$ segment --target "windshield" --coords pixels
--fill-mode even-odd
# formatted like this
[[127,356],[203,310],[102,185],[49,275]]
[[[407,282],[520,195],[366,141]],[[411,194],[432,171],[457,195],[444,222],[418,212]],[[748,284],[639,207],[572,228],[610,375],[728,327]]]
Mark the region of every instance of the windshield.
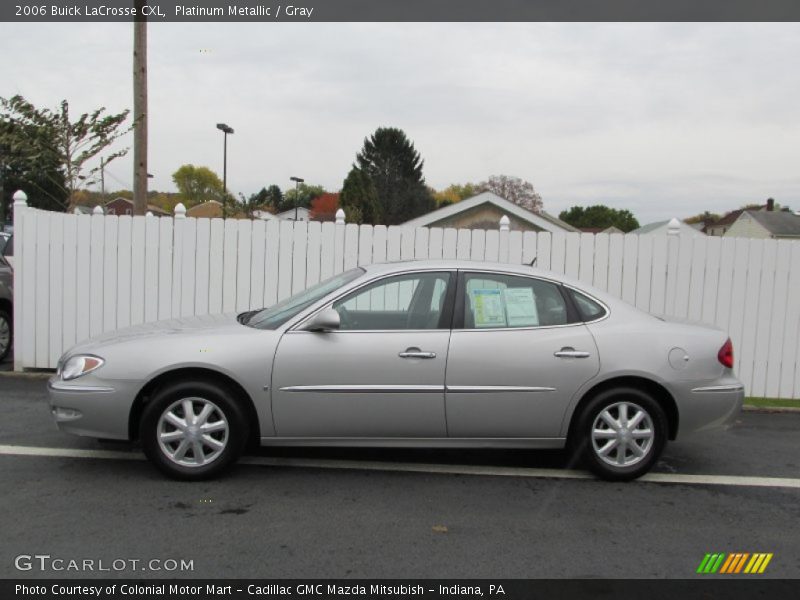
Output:
[[253,311],[239,315],[239,320],[242,324],[259,329],[275,329],[330,293],[361,276],[366,272],[359,267],[329,278],[268,308]]

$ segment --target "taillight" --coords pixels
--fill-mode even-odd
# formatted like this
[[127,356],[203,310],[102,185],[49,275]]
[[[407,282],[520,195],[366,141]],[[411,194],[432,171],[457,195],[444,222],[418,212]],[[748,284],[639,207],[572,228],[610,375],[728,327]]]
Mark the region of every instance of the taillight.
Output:
[[718,359],[720,363],[724,366],[728,368],[733,368],[734,361],[734,357],[733,346],[729,337],[720,349],[718,353]]

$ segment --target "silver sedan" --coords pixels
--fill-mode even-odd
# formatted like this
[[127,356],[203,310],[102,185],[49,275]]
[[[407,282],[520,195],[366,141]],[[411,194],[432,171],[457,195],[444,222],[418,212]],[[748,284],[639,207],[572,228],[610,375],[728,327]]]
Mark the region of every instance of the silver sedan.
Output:
[[52,414],[62,431],[108,439],[139,440],[150,460],[166,474],[183,480],[213,477],[234,462],[247,445],[569,448],[598,476],[616,481],[636,478],[651,468],[670,439],[727,425],[741,409],[745,390],[733,373],[733,347],[724,332],[708,327],[668,321],[641,311],[602,292],[559,275],[525,266],[454,261],[420,261],[366,266],[341,273],[271,307],[240,314],[174,319],[115,331],[82,343],[65,353],[49,386]]

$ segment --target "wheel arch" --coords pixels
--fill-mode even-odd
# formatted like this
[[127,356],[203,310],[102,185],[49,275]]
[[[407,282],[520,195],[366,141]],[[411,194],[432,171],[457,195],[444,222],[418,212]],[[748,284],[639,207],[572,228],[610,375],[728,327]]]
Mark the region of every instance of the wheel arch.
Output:
[[236,398],[245,410],[250,429],[249,444],[257,443],[260,438],[260,426],[256,409],[252,399],[243,387],[234,379],[228,375],[209,368],[197,367],[183,367],[164,372],[157,375],[147,382],[138,393],[131,407],[128,424],[128,434],[130,440],[137,440],[139,436],[140,421],[146,404],[159,389],[175,381],[188,379],[196,381],[200,380],[210,382],[228,388],[235,394]]
[[567,439],[571,440],[575,429],[585,406],[595,397],[604,391],[618,387],[628,387],[638,389],[647,393],[663,408],[668,422],[668,440],[676,439],[679,426],[679,414],[677,404],[671,393],[661,384],[645,377],[632,375],[624,375],[610,378],[596,384],[584,393],[576,405],[570,417]]

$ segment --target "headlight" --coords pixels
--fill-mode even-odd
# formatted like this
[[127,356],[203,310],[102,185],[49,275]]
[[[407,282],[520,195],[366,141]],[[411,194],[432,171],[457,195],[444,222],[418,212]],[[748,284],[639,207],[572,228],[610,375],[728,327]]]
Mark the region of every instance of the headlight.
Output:
[[104,360],[98,357],[89,355],[77,355],[69,358],[61,368],[61,378],[64,380],[71,380],[93,371],[100,367],[104,364]]

